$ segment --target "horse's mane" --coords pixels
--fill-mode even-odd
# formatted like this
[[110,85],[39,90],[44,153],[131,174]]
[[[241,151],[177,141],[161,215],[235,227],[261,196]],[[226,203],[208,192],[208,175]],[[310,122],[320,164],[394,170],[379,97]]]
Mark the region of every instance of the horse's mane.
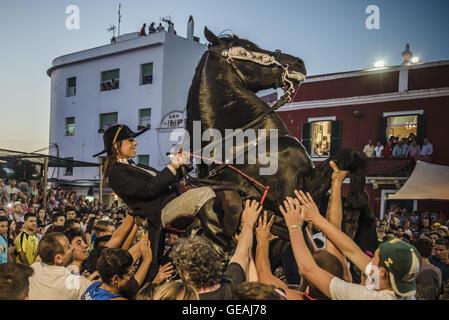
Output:
[[262,49],[259,46],[248,40],[243,38],[238,37],[238,35],[234,34],[222,34],[219,38],[228,42],[233,44],[231,45],[245,47],[253,51],[266,51]]

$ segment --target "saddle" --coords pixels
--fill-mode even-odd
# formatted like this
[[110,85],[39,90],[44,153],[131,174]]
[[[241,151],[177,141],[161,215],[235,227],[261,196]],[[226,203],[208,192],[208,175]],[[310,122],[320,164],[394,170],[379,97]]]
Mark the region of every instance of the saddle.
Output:
[[[232,237],[239,228],[241,214],[243,211],[243,196],[239,190],[229,183],[205,179],[190,178],[188,179],[182,180],[176,185],[179,195],[193,189],[208,186],[215,192],[215,202],[218,204],[213,206],[217,208],[217,214],[222,222],[225,233],[228,237]],[[197,229],[201,227],[199,220],[195,213],[187,214],[181,213],[170,218],[170,221],[165,228],[166,230],[177,233],[183,233],[189,230]]]

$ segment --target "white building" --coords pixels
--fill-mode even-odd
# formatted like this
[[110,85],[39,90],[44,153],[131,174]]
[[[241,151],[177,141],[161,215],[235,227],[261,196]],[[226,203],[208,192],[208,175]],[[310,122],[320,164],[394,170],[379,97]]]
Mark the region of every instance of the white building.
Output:
[[[104,148],[102,132],[110,126],[118,123],[127,125],[134,131],[149,124],[151,129],[136,139],[138,143],[136,161],[160,169],[170,162],[166,155],[172,145],[169,140],[169,135],[173,128],[184,126],[183,119],[189,88],[197,65],[207,46],[194,40],[191,31],[188,39],[166,32],[160,32],[140,37],[138,32],[118,36],[115,43],[62,56],[55,59],[47,73],[51,81],[50,144],[56,144],[58,148],[51,150],[51,154],[74,159],[89,162],[100,162],[101,160],[91,156]],[[56,175],[50,170],[49,175],[62,180],[98,180],[100,174],[96,168],[61,169]]]

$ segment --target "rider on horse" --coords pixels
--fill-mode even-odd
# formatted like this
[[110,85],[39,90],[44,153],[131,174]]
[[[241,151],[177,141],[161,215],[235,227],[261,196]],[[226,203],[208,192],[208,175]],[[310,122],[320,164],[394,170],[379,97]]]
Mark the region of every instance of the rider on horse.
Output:
[[123,200],[135,215],[147,218],[149,227],[149,237],[153,254],[153,259],[150,266],[148,278],[152,279],[157,274],[159,258],[163,251],[163,228],[169,225],[177,229],[184,229],[191,224],[196,214],[199,217],[204,228],[211,231],[211,234],[220,236],[220,223],[215,216],[210,216],[211,211],[216,195],[210,187],[202,187],[189,190],[179,196],[177,189],[174,185],[182,176],[180,168],[186,161],[186,157],[181,154],[176,155],[168,166],[161,171],[141,164],[136,164],[130,159],[135,157],[137,143],[134,139],[147,129],[135,133],[125,125],[115,125],[106,130],[103,137],[104,143],[104,150],[94,156],[107,152],[107,161],[105,167],[105,176],[114,192]]

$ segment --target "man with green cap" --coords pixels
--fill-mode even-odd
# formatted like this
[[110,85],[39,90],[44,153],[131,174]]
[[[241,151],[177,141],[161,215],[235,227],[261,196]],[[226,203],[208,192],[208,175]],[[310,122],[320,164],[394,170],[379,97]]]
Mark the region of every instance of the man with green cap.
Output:
[[[416,287],[415,280],[420,270],[421,258],[419,253],[415,247],[398,239],[391,239],[381,244],[371,259],[345,234],[320,215],[319,211],[310,194],[295,190],[296,199],[288,197],[284,203],[284,207],[280,206],[281,213],[283,214],[288,227],[293,250],[300,273],[311,283],[323,293],[333,300],[386,300],[415,299]],[[302,226],[305,221],[311,223],[321,230],[334,245],[372,281],[369,285],[361,285],[347,282],[332,275],[318,266],[313,259],[303,237]]]

